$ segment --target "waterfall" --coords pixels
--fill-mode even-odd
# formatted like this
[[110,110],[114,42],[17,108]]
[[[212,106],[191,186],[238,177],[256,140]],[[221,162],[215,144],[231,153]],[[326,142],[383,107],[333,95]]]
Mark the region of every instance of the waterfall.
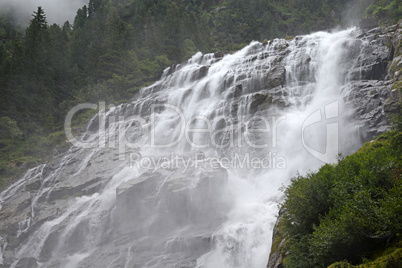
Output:
[[317,169],[325,163],[335,163],[338,151],[348,155],[361,146],[362,123],[354,117],[353,102],[349,100],[350,84],[361,61],[361,51],[370,44],[364,41],[359,30],[353,28],[335,33],[320,32],[287,40],[277,38],[265,44],[253,42],[238,52],[223,56],[198,53],[186,62],[166,69],[159,81],[139,92],[130,103],[107,107],[103,104],[88,106],[100,110],[80,137],[69,138],[75,145],[49,163],[30,170],[18,181],[0,195],[2,213],[18,213],[13,218],[17,223],[14,240],[1,243],[2,259],[12,260],[11,268],[23,264],[35,267],[265,267],[269,256],[272,232],[282,195],[280,187],[287,184],[294,175]]

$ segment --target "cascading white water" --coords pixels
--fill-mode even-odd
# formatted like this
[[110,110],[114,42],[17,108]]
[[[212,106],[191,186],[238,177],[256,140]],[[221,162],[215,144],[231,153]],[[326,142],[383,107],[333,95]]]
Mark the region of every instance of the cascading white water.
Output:
[[[354,63],[354,58],[347,59],[349,53],[348,48],[356,43],[353,37],[354,29],[332,34],[321,32],[294,40],[289,45],[290,54],[284,59],[287,72],[287,100],[293,105],[280,112],[286,118],[278,125],[277,134],[277,147],[273,150],[286,159],[286,169],[280,169],[266,170],[254,177],[232,175],[230,184],[236,197],[236,202],[228,220],[216,234],[217,242],[214,249],[199,259],[199,267],[265,267],[271,245],[271,236],[278,208],[276,203],[281,199],[280,187],[287,184],[290,178],[298,172],[302,174],[310,170],[316,170],[322,163],[307,153],[306,149],[302,145],[302,133],[307,134],[304,138],[307,144],[312,145],[319,150],[325,148],[326,135],[332,135],[325,130],[326,121],[325,117],[309,129],[303,129],[303,123],[318,110],[322,110],[328,104],[336,102],[339,107],[339,115],[337,119],[341,136],[338,141],[334,140],[325,149],[331,151],[331,146],[336,146],[337,142],[346,142],[345,138],[355,145],[361,143],[355,130],[347,125],[349,111],[344,106],[341,96],[341,88],[347,81],[346,72]],[[340,152],[343,150],[349,152],[348,143],[340,145]],[[334,160],[336,155],[331,155]]]
[[[2,203],[12,202],[12,195],[39,177],[40,185],[32,194],[29,215],[22,215],[19,233],[23,242],[15,251],[14,268],[21,258],[34,258],[41,267],[265,267],[269,256],[272,231],[281,197],[280,187],[287,184],[296,173],[316,169],[326,161],[334,161],[338,150],[348,154],[361,144],[355,129],[350,127],[350,110],[343,102],[341,87],[348,83],[348,70],[357,64],[356,50],[361,49],[356,28],[336,33],[321,32],[287,41],[278,39],[264,45],[255,41],[237,53],[218,59],[211,54],[196,54],[188,62],[165,70],[161,80],[142,91],[132,103],[110,108],[93,119],[82,139],[86,142],[102,141],[94,148],[72,148],[53,164],[32,169],[21,179],[0,195]],[[199,157],[202,163],[219,162],[221,167],[186,167],[185,163]],[[99,118],[107,123],[105,129],[97,127]],[[79,191],[73,187],[84,180],[86,184]],[[138,147],[128,145],[140,142],[143,137],[149,138]],[[305,124],[314,115],[315,124]],[[181,166],[171,167],[179,158]],[[243,168],[235,159],[245,160]],[[94,183],[98,188],[87,188]],[[53,206],[59,207],[54,215]],[[202,131],[185,131],[189,129]]]

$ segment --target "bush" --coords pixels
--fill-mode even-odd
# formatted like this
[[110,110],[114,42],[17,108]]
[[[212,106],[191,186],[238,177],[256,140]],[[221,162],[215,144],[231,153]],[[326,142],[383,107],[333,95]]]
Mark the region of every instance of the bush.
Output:
[[[285,200],[282,206],[283,211],[284,231],[288,241],[287,245],[289,252],[286,262],[286,267],[325,267],[333,263],[345,260],[353,264],[359,263],[374,250],[380,247],[385,247],[402,232],[402,207],[401,138],[398,124],[394,130],[379,137],[373,142],[367,144],[355,154],[339,160],[337,166],[325,165],[318,172],[296,177],[285,191]],[[338,263],[336,267],[349,267],[344,263]]]
[[366,9],[366,14],[369,16],[374,17],[378,19],[382,22],[396,22],[401,18],[402,14],[401,0],[374,0],[372,4]]

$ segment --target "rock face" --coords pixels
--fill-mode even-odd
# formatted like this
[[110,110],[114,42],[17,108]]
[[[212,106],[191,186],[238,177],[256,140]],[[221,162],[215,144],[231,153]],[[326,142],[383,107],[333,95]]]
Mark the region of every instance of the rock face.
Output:
[[[177,169],[161,169],[155,172],[147,172],[116,186],[116,205],[112,212],[111,222],[112,232],[108,234],[106,241],[114,241],[114,243],[95,252],[87,259],[80,264],[86,267],[101,267],[106,260],[110,260],[111,256],[117,259],[119,255],[117,249],[124,250],[124,244],[128,241],[138,241],[131,245],[133,251],[139,259],[134,262],[138,267],[146,267],[150,257],[157,258],[161,255],[169,256],[162,262],[169,266],[169,262],[182,265],[179,267],[192,267],[197,256],[207,252],[213,239],[208,235],[211,223],[223,222],[230,207],[230,198],[226,191],[227,179],[228,175],[225,169],[218,167],[205,169],[191,168],[183,172]],[[151,243],[142,241],[147,233],[147,240],[151,240]],[[105,258],[105,250],[110,255]]]
[[[13,251],[27,241],[28,237],[37,230],[44,222],[52,220],[68,209],[69,202],[79,196],[91,195],[102,190],[114,167],[113,159],[106,160],[104,153],[94,153],[93,158],[89,161],[84,160],[82,155],[74,154],[74,149],[70,149],[69,156],[63,155],[55,158],[52,163],[46,165],[42,165],[28,171],[23,181],[18,181],[7,190],[1,193],[2,207],[0,211],[0,236],[8,242],[3,257],[6,261],[4,265],[8,268],[7,259],[15,254]],[[22,258],[17,262],[16,267],[36,267],[36,258]],[[41,256],[46,259],[47,252],[52,248],[52,236],[45,243]],[[94,163],[105,162],[100,169]],[[54,230],[55,235],[58,230]],[[70,178],[65,181],[66,177]]]
[[348,76],[351,81],[347,86],[342,89],[345,96],[345,102],[352,105],[356,110],[355,117],[359,119],[362,123],[361,127],[365,130],[367,136],[363,139],[369,140],[389,129],[389,113],[398,113],[401,102],[400,90],[401,86],[397,84],[399,79],[395,74],[395,70],[398,65],[400,55],[396,49],[400,45],[402,24],[385,27],[379,27],[367,30],[362,33],[362,49],[358,58],[358,64],[354,68],[350,70]]
[[[365,126],[372,137],[386,131],[387,120],[380,114],[389,113],[398,113],[401,99],[399,79],[400,79],[399,73],[402,67],[401,62],[401,56],[402,20],[399,24],[386,27],[380,27],[368,30],[362,39],[364,43],[371,44],[368,46],[364,46],[363,53],[362,65],[352,71],[351,76],[352,82],[349,89],[348,96],[349,101],[353,102],[355,107],[360,106],[357,110],[357,114],[366,122]],[[364,96],[369,96],[370,98]]]
[[280,226],[281,222],[281,211],[280,211],[275,224],[273,232],[272,241],[272,246],[268,264],[267,263],[267,268],[284,268],[283,260],[286,255],[286,252],[284,252],[284,248],[286,240],[281,232]]
[[390,96],[391,81],[369,80],[364,80],[362,81],[354,81],[349,84],[348,87],[343,89],[349,91],[345,100],[345,102],[356,107],[354,116],[358,117],[362,123],[361,127],[364,131],[365,135],[364,140],[372,139],[374,137],[388,130],[389,128],[389,119],[386,112],[386,107],[385,105]]
[[[219,166],[214,167],[204,166],[199,162],[200,168],[188,168],[184,171],[177,168],[159,169],[154,172],[146,172],[116,185],[114,189],[105,190],[105,185],[113,183],[112,174],[116,174],[116,168],[123,163],[106,149],[99,152],[93,152],[90,159],[79,151],[70,151],[72,157],[68,158],[61,156],[56,158],[53,163],[40,166],[27,172],[25,183],[17,183],[7,191],[2,193],[1,197],[4,201],[0,213],[0,248],[4,248],[3,257],[4,263],[1,267],[10,267],[14,258],[19,257],[14,265],[21,268],[43,267],[43,263],[47,263],[47,267],[61,267],[67,263],[55,260],[54,256],[59,250],[63,252],[73,252],[89,243],[85,238],[91,231],[91,226],[95,224],[87,214],[94,210],[89,207],[78,208],[78,212],[89,219],[78,222],[67,234],[65,229],[70,217],[70,204],[81,198],[85,202],[90,196],[95,197],[102,193],[112,199],[116,199],[115,205],[111,207],[105,206],[100,215],[96,216],[96,220],[103,220],[107,231],[92,238],[99,243],[114,242],[93,253],[84,263],[84,267],[104,267],[105,263],[120,255],[117,244],[121,243],[121,250],[125,247],[127,239],[140,242],[143,233],[151,233],[159,243],[164,239],[168,246],[150,248],[148,243],[135,246],[135,251],[146,259],[147,254],[159,254],[156,252],[167,252],[164,254],[182,254],[186,251],[188,258],[182,258],[183,267],[192,266],[195,258],[209,250],[211,244],[210,223],[224,221],[231,202],[230,197],[226,192],[227,178],[227,171]],[[35,233],[47,236],[41,248],[35,249],[31,252],[38,252],[37,257],[15,256],[15,250],[25,246],[29,247],[35,242],[29,238]],[[140,259],[137,263],[141,268],[145,265]],[[55,222],[48,227],[44,222]],[[177,259],[170,259],[173,263],[178,263]],[[59,221],[58,218],[63,218],[65,223]],[[189,230],[184,230],[182,226],[187,226]],[[96,200],[92,205],[97,206]],[[63,180],[63,176],[70,179]],[[171,241],[173,236],[177,240]]]

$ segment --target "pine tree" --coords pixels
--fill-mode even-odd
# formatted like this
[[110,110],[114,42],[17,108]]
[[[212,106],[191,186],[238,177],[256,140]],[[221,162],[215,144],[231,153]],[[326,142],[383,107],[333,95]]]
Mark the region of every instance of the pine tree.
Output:
[[31,15],[35,18],[31,21],[30,27],[35,27],[39,29],[46,29],[47,27],[47,22],[46,17],[44,11],[40,5],[35,13],[34,11],[34,15]]
[[89,18],[93,17],[96,11],[97,11],[101,4],[100,0],[90,0],[88,6],[88,16]]
[[85,24],[87,20],[88,17],[87,12],[87,7],[85,4],[82,8],[77,11],[74,21],[73,26],[74,30],[79,29],[77,28],[82,28]]
[[36,56],[35,49],[42,43],[45,38],[45,34],[46,30],[48,27],[45,14],[43,9],[39,6],[36,12],[34,12],[33,18],[30,22],[30,24],[26,31],[26,46],[28,54],[34,57]]

